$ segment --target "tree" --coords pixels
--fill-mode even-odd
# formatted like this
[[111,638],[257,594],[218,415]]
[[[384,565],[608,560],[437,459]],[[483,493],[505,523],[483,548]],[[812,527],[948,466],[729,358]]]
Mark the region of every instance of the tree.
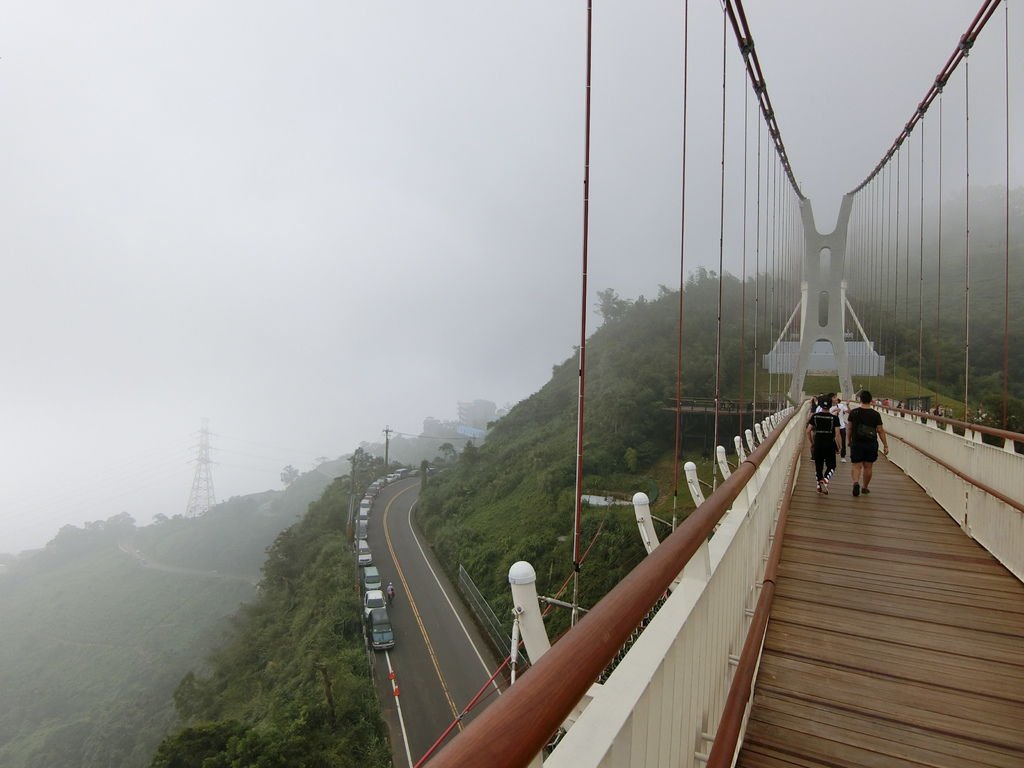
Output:
[[620,298],[612,287],[598,293],[598,303],[597,308],[599,313],[606,322],[614,321],[622,318],[631,305],[630,301]]
[[282,482],[286,487],[289,486],[298,479],[300,472],[291,465],[288,465],[282,469],[280,476]]
[[457,455],[457,452],[453,445],[449,442],[445,442],[439,446],[438,450],[440,458],[446,463],[455,459]]

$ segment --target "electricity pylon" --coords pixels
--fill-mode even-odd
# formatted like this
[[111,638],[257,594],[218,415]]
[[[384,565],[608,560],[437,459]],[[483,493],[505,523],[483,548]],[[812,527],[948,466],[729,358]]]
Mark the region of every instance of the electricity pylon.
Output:
[[203,418],[200,434],[200,443],[198,447],[198,457],[194,460],[196,468],[186,512],[186,517],[194,517],[206,513],[216,502],[211,467],[208,422],[208,418]]

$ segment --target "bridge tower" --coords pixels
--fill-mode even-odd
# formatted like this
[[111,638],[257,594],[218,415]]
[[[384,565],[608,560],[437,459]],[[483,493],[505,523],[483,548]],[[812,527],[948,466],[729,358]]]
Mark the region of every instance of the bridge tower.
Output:
[[822,234],[817,230],[810,200],[805,198],[800,201],[800,207],[805,239],[802,273],[800,313],[801,321],[799,350],[793,370],[789,398],[795,404],[800,398],[812,351],[816,341],[828,341],[832,344],[841,391],[847,399],[853,396],[853,387],[845,336],[845,317],[848,304],[846,293],[847,285],[845,278],[847,234],[854,196],[847,194],[842,201],[835,229],[830,234]]
[[196,468],[192,486],[187,505],[186,517],[194,517],[206,513],[216,502],[211,467],[208,423],[208,419],[203,417],[200,433],[200,443],[198,447],[198,454],[195,460]]

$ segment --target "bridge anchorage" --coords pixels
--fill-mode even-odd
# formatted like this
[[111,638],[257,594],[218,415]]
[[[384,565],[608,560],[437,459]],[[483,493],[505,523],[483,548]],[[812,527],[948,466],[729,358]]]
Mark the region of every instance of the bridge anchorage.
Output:
[[[876,351],[848,300],[846,275],[848,230],[854,196],[848,193],[842,200],[835,230],[824,235],[817,230],[810,200],[801,198],[800,208],[804,234],[804,248],[800,302],[793,310],[769,354],[764,356],[763,364],[770,373],[792,374],[788,397],[792,405],[801,402],[804,381],[808,372],[838,373],[839,391],[849,398],[854,394],[852,375],[881,376],[885,371],[885,357]],[[847,341],[846,317],[847,310],[855,325],[861,341]],[[785,341],[785,339],[799,313],[799,341]]]

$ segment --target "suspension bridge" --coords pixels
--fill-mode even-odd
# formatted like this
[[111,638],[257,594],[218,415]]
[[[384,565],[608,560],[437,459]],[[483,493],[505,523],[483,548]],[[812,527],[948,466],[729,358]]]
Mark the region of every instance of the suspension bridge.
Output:
[[[1020,141],[1011,129],[1010,3],[985,0],[876,166],[844,197],[834,231],[822,233],[796,179],[742,3],[726,0],[722,5],[722,115],[719,277],[726,229],[725,189],[726,145],[727,52],[741,60],[745,95],[743,134],[743,288],[747,289],[748,222],[754,304],[751,365],[740,367],[738,392],[751,391],[752,423],[736,435],[719,435],[719,412],[746,412],[723,399],[720,290],[714,409],[715,474],[706,500],[694,480],[696,510],[659,542],[645,495],[634,496],[637,521],[649,555],[589,612],[578,611],[573,588],[573,629],[549,645],[539,618],[533,569],[517,562],[508,575],[530,666],[504,694],[428,762],[438,768],[522,766],[577,768],[596,766],[1022,766],[1024,758],[1024,437],[1010,419],[1010,326],[1011,251],[1010,160]],[[979,43],[1000,51],[1005,109],[980,115],[986,126],[1001,126],[1005,167],[1004,236],[1000,244],[1004,282],[1002,368],[985,372],[1002,380],[1001,411],[980,425],[971,388],[978,364],[971,359],[972,280],[971,133],[971,52]],[[963,395],[953,414],[895,407],[881,408],[891,451],[878,463],[870,495],[855,496],[839,476],[829,497],[815,493],[805,431],[809,408],[803,386],[824,342],[837,389],[852,397],[855,377],[916,379],[918,394],[954,370]],[[573,565],[578,580],[582,562],[579,533],[586,368],[592,2],[587,4],[586,117],[577,489]],[[682,238],[680,248],[679,369],[683,368],[688,57],[683,58]],[[942,218],[943,187],[955,182],[964,188],[963,219],[954,227]],[[789,401],[785,407],[758,413],[758,370]],[[679,488],[679,425],[688,405],[677,383],[675,484]],[[956,280],[949,280],[951,232],[957,239]],[[954,164],[947,143],[954,127],[962,137]],[[951,98],[958,102],[958,127],[942,113]],[[925,252],[937,260],[937,277],[925,273]],[[755,107],[757,128],[749,132],[747,105]],[[776,343],[758,349],[767,327]],[[947,350],[950,335],[958,348],[955,358]],[[723,443],[736,448],[731,465]]]

